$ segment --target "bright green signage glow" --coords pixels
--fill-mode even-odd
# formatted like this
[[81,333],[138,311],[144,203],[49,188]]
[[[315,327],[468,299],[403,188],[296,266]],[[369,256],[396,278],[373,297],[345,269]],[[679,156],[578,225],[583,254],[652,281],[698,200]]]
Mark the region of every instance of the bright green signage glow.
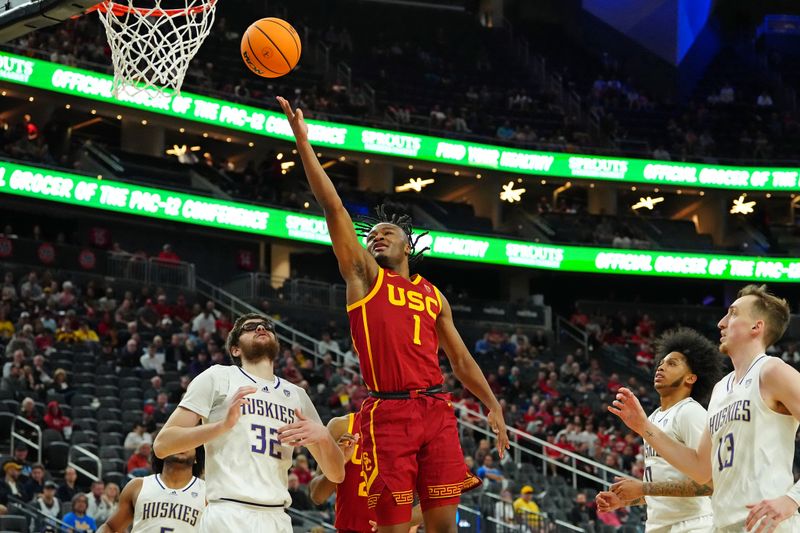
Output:
[[[324,218],[316,216],[152,188],[9,163],[0,161],[0,193],[27,197],[73,205],[249,233],[284,239],[330,244],[330,238]],[[420,242],[421,246],[430,246],[429,257],[491,264],[557,270],[573,272],[631,274],[653,276],[735,280],[760,280],[791,282],[800,280],[800,258],[786,259],[642,251],[536,244],[496,238],[438,232],[432,232]]]
[[[309,120],[309,138],[314,144],[366,154],[376,153],[467,167],[541,176],[694,187],[773,191],[800,191],[798,169],[718,166],[533,151],[361,127],[352,125]],[[0,51],[0,79],[17,84],[128,107],[242,132],[293,141],[288,123],[283,115],[275,112],[184,92],[179,96],[152,96],[146,92],[133,96],[121,95],[117,100],[112,97],[112,77],[103,74],[6,53]]]

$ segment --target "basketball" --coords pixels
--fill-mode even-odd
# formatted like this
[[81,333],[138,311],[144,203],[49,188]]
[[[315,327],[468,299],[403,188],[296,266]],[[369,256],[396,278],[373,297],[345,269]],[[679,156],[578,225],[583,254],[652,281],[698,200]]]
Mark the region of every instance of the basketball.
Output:
[[263,18],[250,25],[244,33],[241,44],[241,52],[243,60],[250,70],[261,77],[274,78],[288,74],[298,63],[301,53],[301,42],[298,34],[294,28],[284,20],[276,18]]

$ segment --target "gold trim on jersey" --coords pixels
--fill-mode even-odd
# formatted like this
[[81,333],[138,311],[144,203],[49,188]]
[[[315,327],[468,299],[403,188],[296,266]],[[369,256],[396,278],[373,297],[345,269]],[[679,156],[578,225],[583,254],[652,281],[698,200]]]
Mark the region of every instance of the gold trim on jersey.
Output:
[[417,273],[413,279],[409,281],[414,285],[418,285],[420,281],[422,281],[423,278],[418,274]]
[[347,305],[346,308],[347,312],[365,304],[375,296],[379,290],[383,282],[384,276],[384,269],[379,267],[378,274],[374,283],[373,287],[367,295],[356,302],[352,304]]
[[414,499],[413,490],[407,490],[409,491],[392,492],[392,495],[395,501],[396,505],[411,505]]
[[368,358],[370,365],[370,369],[373,380],[371,390],[376,391],[380,391],[377,381],[371,346],[371,342],[369,332],[367,313],[366,306],[361,306],[363,325]]
[[437,314],[437,317],[441,314],[443,310],[442,299],[440,292],[437,287],[433,284],[433,289],[439,305],[439,310]]
[[[361,446],[358,440],[353,446],[353,451],[349,461],[356,465],[360,465],[362,461],[360,456]],[[355,435],[355,421],[356,413],[348,413],[348,431],[351,435]]]
[[[370,494],[370,490],[373,483],[379,472],[379,468],[377,454],[377,443],[374,434],[374,413],[381,400],[377,399],[373,405],[369,414],[370,418],[369,429],[372,442],[372,461],[374,464],[370,465],[368,457],[366,453],[362,453],[362,477],[364,477],[366,481],[366,490],[367,494]],[[372,469],[368,476],[365,470],[371,469]]]
[[460,483],[428,486],[428,497],[432,499],[450,498],[451,497],[460,496],[464,482]]

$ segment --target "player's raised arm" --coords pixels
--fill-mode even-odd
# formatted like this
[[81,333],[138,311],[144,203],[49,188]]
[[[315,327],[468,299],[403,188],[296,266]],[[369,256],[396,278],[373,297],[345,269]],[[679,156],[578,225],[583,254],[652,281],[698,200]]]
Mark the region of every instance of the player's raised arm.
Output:
[[629,389],[624,387],[619,389],[616,398],[608,409],[612,413],[616,415],[632,430],[641,436],[662,457],[673,466],[701,485],[708,485],[712,477],[711,452],[711,441],[709,429],[705,428],[697,449],[690,448],[671,438],[648,419],[637,398]]
[[497,436],[497,447],[500,458],[504,456],[505,452],[510,446],[505,423],[501,406],[490,388],[482,371],[468,350],[454,324],[450,304],[441,292],[442,309],[437,319],[436,324],[438,339],[450,362],[455,376],[465,385],[467,389],[478,397],[489,410],[488,419],[491,428]]
[[[315,198],[323,210],[340,271],[349,288],[352,282],[364,282],[363,292],[366,293],[376,276],[379,268],[374,259],[360,243],[351,218],[344,206],[333,184],[320,163],[308,139],[308,127],[304,120],[302,110],[298,109],[293,111],[288,101],[281,97],[276,97],[286,115],[295,136],[298,152],[301,157],[307,179]],[[358,299],[364,295],[360,294],[354,299]]]
[[120,496],[119,504],[115,513],[102,525],[98,528],[97,533],[121,533],[126,532],[133,521],[134,515],[135,504],[143,484],[143,478],[135,478],[126,484]]

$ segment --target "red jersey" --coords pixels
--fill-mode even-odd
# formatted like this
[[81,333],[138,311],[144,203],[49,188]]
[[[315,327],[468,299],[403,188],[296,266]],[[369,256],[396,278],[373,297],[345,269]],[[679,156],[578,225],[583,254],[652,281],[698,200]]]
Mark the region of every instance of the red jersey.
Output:
[[390,270],[379,268],[378,275],[369,293],[359,301],[347,306],[353,344],[358,354],[364,382],[370,390],[392,392],[427,388],[443,384],[443,379],[438,361],[438,337],[436,327],[436,320],[442,309],[441,295],[435,286],[417,274],[409,281]]
[[[366,483],[362,475],[360,440],[355,445],[351,459],[345,465],[345,479],[336,487],[335,526],[338,531],[369,533],[373,532],[369,520],[375,513],[368,508],[367,501]],[[350,412],[347,432],[355,435],[361,426],[360,412],[354,414]]]

